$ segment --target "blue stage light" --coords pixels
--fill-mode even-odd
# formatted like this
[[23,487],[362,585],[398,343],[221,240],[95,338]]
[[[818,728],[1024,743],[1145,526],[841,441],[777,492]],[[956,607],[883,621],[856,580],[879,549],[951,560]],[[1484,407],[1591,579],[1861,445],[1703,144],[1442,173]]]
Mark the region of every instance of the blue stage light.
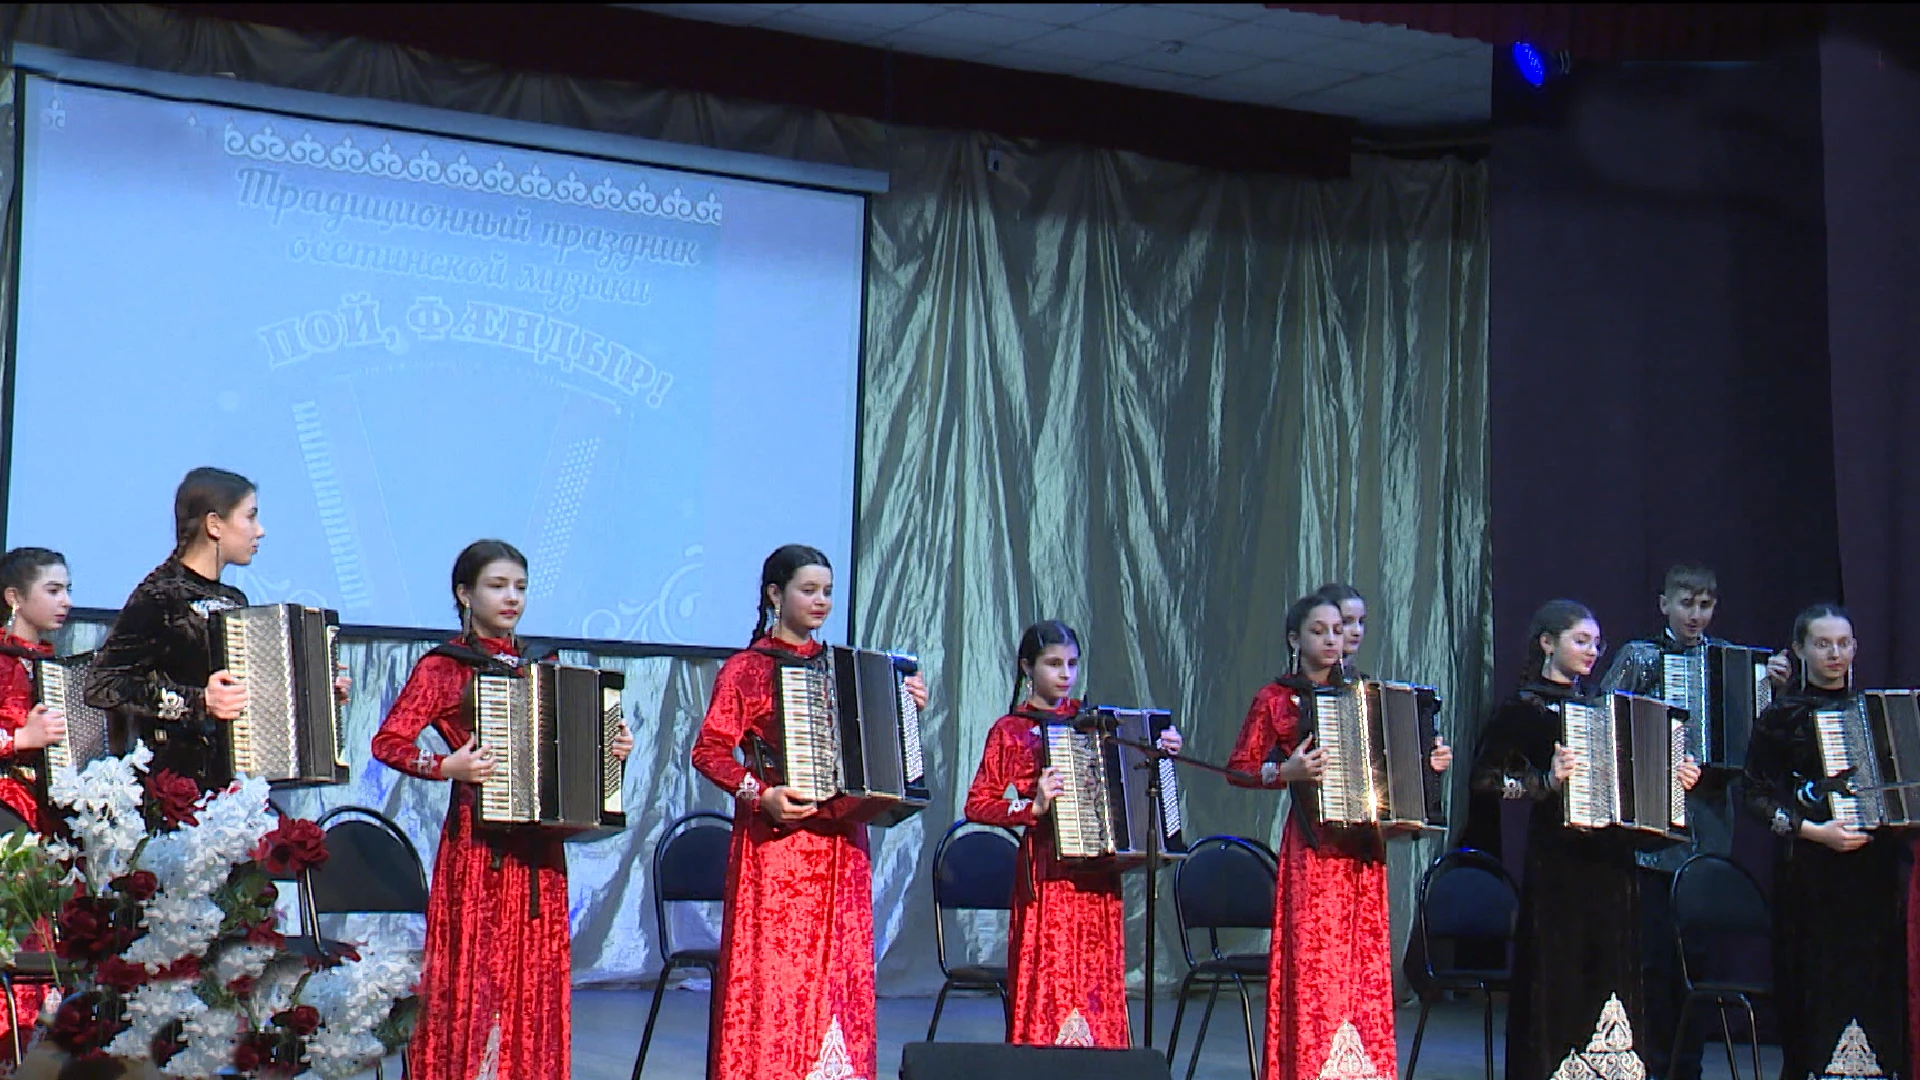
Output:
[[1541,87],[1546,79],[1547,71],[1545,62],[1538,50],[1530,44],[1523,42],[1516,42],[1512,47],[1511,53],[1515,65],[1524,80],[1535,88]]

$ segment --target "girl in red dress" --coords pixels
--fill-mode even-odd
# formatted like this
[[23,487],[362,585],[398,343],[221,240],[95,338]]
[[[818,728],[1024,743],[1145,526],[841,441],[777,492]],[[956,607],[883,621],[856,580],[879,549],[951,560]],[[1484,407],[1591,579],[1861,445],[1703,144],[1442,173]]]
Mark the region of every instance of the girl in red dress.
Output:
[[[0,633],[0,830],[22,827],[44,833],[49,823],[26,768],[45,768],[44,763],[30,764],[23,758],[65,738],[65,723],[61,712],[34,704],[33,663],[54,653],[47,639],[64,624],[71,607],[69,574],[62,555],[44,548],[21,547],[0,556],[0,599],[6,606],[5,627]],[[0,1003],[0,1063],[12,1063],[13,1027],[32,1028],[47,992],[44,986],[21,984],[14,989],[11,1009]],[[39,947],[31,938],[24,946]]]
[[[1393,1078],[1397,1072],[1384,836],[1379,829],[1315,826],[1297,801],[1289,814],[1279,853],[1263,1075],[1268,1080]],[[1339,684],[1344,651],[1341,611],[1335,602],[1313,594],[1294,603],[1284,623],[1294,659],[1289,672],[1256,694],[1228,766],[1258,777],[1258,787],[1317,784],[1325,768],[1324,752],[1315,748],[1312,734],[1300,737],[1300,697],[1319,687]],[[1438,739],[1428,764],[1438,772],[1451,765],[1451,750]]]
[[[499,540],[481,540],[462,550],[453,567],[452,584],[463,633],[418,661],[372,742],[373,756],[385,765],[420,779],[454,781],[430,889],[420,1014],[409,1052],[410,1074],[418,1080],[569,1080],[570,1068],[570,941],[565,849],[561,834],[537,828],[475,829],[476,787],[493,772],[492,752],[478,743],[463,714],[462,698],[475,672],[514,674],[527,658],[515,633],[527,596],[527,560],[517,549]],[[454,752],[440,755],[418,745],[418,736],[431,726]],[[623,731],[611,749],[622,760],[631,752],[632,738]]]
[[[691,752],[692,764],[736,801],[718,977],[717,1026],[710,1043],[711,1075],[716,1080],[873,1080],[877,1076],[871,878],[866,825],[839,817],[835,799],[819,804],[800,799],[789,787],[764,781],[735,758],[736,753],[779,748],[773,700],[776,663],[815,657],[823,646],[811,636],[832,612],[832,572],[826,555],[810,546],[788,545],[773,552],[763,565],[758,615],[751,646],[727,659],[718,675],[705,720]],[[926,687],[918,674],[905,680],[908,692],[924,708]]]
[[[989,729],[983,758],[968,794],[965,811],[968,820],[1007,827],[1025,826],[1011,918],[1008,958],[1012,1003],[1011,1043],[1122,1048],[1131,1045],[1125,981],[1125,951],[1121,875],[1113,871],[1079,867],[1054,855],[1054,832],[1045,819],[1065,786],[1056,768],[1040,769],[1040,725],[1051,719],[1073,717],[1082,704],[1068,696],[1078,675],[1079,647],[1076,633],[1062,621],[1048,620],[1029,626],[1020,640],[1010,711]],[[1170,728],[1159,739],[1161,747],[1178,752],[1180,735]]]

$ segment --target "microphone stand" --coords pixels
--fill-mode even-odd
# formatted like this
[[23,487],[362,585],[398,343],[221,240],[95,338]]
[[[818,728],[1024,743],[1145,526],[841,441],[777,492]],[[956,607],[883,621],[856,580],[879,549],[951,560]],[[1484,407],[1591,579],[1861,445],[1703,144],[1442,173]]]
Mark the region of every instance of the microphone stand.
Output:
[[1161,847],[1164,825],[1160,761],[1167,760],[1218,774],[1229,779],[1256,780],[1252,775],[1163,749],[1155,742],[1140,741],[1120,735],[1109,723],[1096,725],[1104,741],[1140,752],[1146,759],[1137,766],[1147,771],[1147,799],[1149,810],[1146,859],[1143,865],[1146,872],[1146,934],[1144,964],[1144,1018],[1141,1046],[1152,1048],[1155,986],[1155,959],[1157,943],[1158,873],[1166,859]]

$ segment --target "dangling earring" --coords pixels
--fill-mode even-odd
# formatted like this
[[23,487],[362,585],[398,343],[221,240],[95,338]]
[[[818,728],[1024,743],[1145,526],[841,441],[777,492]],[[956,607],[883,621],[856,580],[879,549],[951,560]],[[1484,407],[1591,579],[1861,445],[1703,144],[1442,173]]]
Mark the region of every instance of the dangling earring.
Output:
[[1297,674],[1300,672],[1300,655],[1297,645],[1290,645],[1290,673]]
[[782,614],[780,606],[776,604],[771,607],[771,614],[773,622],[776,626],[781,625],[782,621]]
[[17,610],[9,605],[8,614],[4,627],[4,633],[11,635],[14,630]]
[[1022,705],[1028,704],[1031,700],[1033,694],[1031,677],[1023,672],[1020,678],[1017,690],[1018,699]]
[[460,604],[461,618],[461,627],[463,636],[473,638],[473,630],[469,605],[463,600]]
[[1550,654],[1544,654],[1543,659],[1540,678],[1544,681],[1551,681],[1552,665],[1552,658]]
[[1850,696],[1854,690],[1854,667],[1850,663],[1846,673],[1846,691]]

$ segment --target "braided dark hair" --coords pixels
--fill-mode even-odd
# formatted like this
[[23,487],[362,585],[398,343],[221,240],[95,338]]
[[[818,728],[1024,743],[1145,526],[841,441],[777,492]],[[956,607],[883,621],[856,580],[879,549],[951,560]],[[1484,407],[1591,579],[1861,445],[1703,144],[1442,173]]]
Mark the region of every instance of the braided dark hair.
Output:
[[[508,561],[516,564],[524,571],[528,570],[528,560],[516,547],[504,541],[495,539],[482,539],[469,544],[457,555],[451,574],[451,591],[456,609],[461,616],[461,634],[457,640],[471,648],[478,647],[473,639],[474,631],[465,617],[465,608],[459,597],[459,589],[464,586],[469,589],[475,588],[485,567],[496,561]],[[513,640],[517,649],[520,644],[517,634]]]
[[205,516],[210,513],[223,518],[229,514],[249,495],[257,491],[253,482],[234,472],[212,467],[199,467],[188,472],[177,487],[174,502],[176,540],[175,557],[184,556],[195,541],[203,535]]
[[65,566],[64,555],[46,548],[22,546],[7,552],[0,559],[0,601],[7,589],[14,589],[24,598],[39,579],[43,570],[55,566]]
[[1540,648],[1539,639],[1544,635],[1556,638],[1584,620],[1598,621],[1585,605],[1569,599],[1555,599],[1543,604],[1533,615],[1527,635],[1527,658],[1522,671],[1522,680],[1539,680],[1549,655]]
[[1025,666],[1036,661],[1047,647],[1071,643],[1077,651],[1080,645],[1076,632],[1063,621],[1050,619],[1037,622],[1026,628],[1018,645],[1009,713],[1016,712],[1022,704],[1020,691],[1023,679],[1026,675]]
[[775,606],[768,595],[769,587],[782,592],[801,569],[810,566],[818,566],[831,572],[832,566],[825,553],[814,547],[798,544],[787,544],[773,551],[763,563],[755,628],[749,641],[756,641],[769,631],[769,620]]

